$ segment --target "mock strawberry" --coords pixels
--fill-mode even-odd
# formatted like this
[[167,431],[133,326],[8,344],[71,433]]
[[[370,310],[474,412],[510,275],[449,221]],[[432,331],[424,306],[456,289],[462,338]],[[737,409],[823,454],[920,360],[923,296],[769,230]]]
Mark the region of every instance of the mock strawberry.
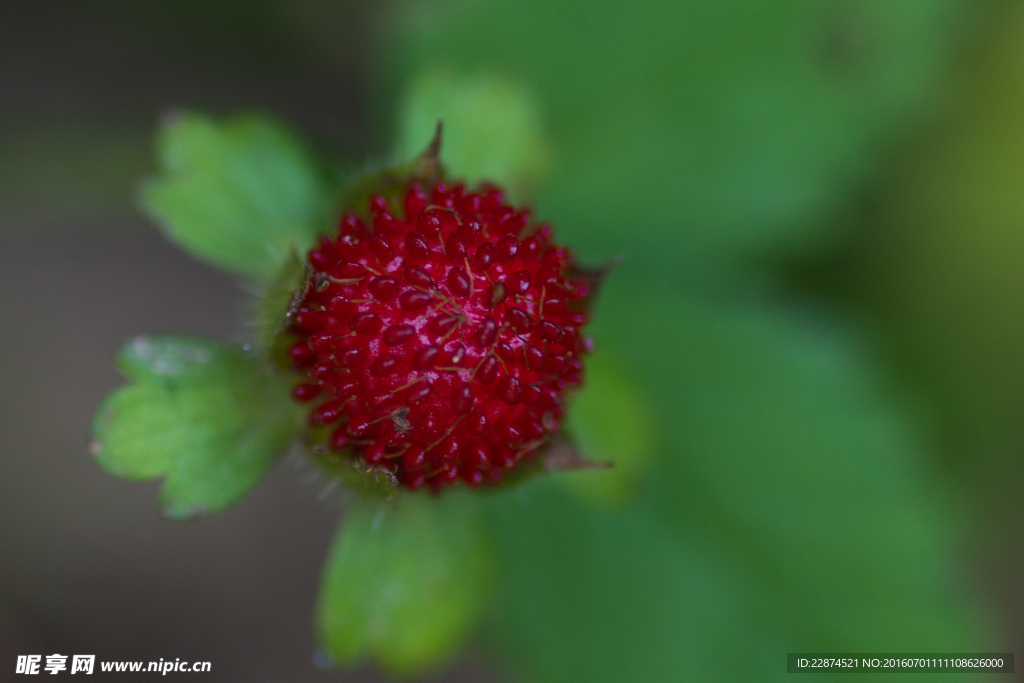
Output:
[[337,236],[324,236],[308,254],[309,278],[289,320],[294,341],[286,351],[291,363],[305,377],[293,389],[294,400],[310,404],[310,426],[324,437],[328,450],[372,468],[387,470],[406,488],[444,487],[461,480],[471,486],[496,482],[536,454],[560,430],[567,390],[582,384],[583,358],[592,342],[580,334],[588,319],[586,307],[595,282],[585,271],[575,270],[571,251],[553,242],[551,226],[534,222],[528,211],[508,205],[500,188],[486,185],[470,192],[463,184],[421,183],[414,178],[399,188],[371,195],[366,213],[349,212],[340,221]]

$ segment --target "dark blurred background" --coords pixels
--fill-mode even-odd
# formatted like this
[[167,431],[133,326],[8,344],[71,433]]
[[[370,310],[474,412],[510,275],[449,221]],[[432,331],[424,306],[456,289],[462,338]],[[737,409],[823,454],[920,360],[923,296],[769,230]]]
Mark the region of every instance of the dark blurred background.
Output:
[[[136,1],[4,0],[0,4],[0,680],[12,679],[17,653],[96,653],[101,660],[182,658],[212,661],[215,681],[378,680],[373,671],[323,673],[314,668],[311,618],[319,571],[341,507],[307,465],[290,459],[238,507],[208,520],[181,525],[161,521],[155,513],[156,484],[125,483],[103,473],[85,452],[90,420],[100,400],[121,382],[110,362],[119,344],[138,333],[194,333],[227,340],[240,338],[244,295],[232,278],[191,259],[163,239],[136,209],[135,189],[153,167],[152,136],[161,113],[185,105],[219,114],[260,107],[292,122],[327,154],[356,165],[380,153],[388,123],[375,118],[381,99],[369,84],[381,5],[363,0]],[[916,398],[938,477],[964,509],[962,555],[972,588],[993,606],[1002,642],[1024,653],[1024,534],[1021,526],[1024,440],[1024,25],[1024,10],[1017,1],[977,1],[956,17],[922,106],[859,162],[845,190],[813,217],[836,226],[832,238],[779,256],[769,250],[759,258],[791,290],[857,317],[872,333],[892,381]],[[857,56],[872,46],[870,34],[844,22],[822,23],[793,42],[813,51],[841,84],[857,78]],[[479,681],[492,676],[471,657],[443,680]]]

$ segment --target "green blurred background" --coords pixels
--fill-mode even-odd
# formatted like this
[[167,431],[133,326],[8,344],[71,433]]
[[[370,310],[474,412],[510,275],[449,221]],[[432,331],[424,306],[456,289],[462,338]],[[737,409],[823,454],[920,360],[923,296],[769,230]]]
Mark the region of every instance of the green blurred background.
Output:
[[1022,485],[1024,481],[1024,49],[1024,4],[1003,0],[668,1],[434,0],[380,3],[315,0],[91,2],[7,0],[0,7],[0,615],[0,681],[23,653],[94,652],[102,659],[186,658],[212,660],[216,680],[378,680],[374,670],[327,674],[314,669],[310,621],[318,575],[340,504],[301,462],[289,461],[237,509],[193,525],[164,524],[153,513],[154,487],[112,480],[84,452],[89,420],[99,402],[119,381],[109,362],[121,340],[138,333],[182,332],[241,339],[244,295],[229,277],[192,261],[164,241],[134,208],[138,182],[153,171],[152,135],[160,115],[179,106],[223,113],[258,107],[291,122],[340,170],[385,161],[417,149],[438,114],[446,119],[450,160],[458,172],[504,179],[587,260],[628,257],[608,282],[594,328],[601,345],[593,396],[573,418],[582,441],[620,461],[617,479],[539,483],[492,505],[494,536],[504,572],[496,605],[466,657],[436,680],[649,681],[780,679],[787,651],[1024,651]]

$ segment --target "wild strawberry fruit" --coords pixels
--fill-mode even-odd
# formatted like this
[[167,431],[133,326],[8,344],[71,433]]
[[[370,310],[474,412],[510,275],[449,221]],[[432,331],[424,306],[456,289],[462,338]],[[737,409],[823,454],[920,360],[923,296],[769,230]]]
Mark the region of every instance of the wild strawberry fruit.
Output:
[[597,281],[588,272],[576,269],[571,251],[553,242],[551,226],[533,222],[528,211],[509,206],[499,188],[487,185],[470,192],[463,184],[421,183],[413,179],[383,194],[371,194],[366,213],[349,212],[341,219],[336,237],[325,236],[308,254],[309,278],[289,320],[294,340],[286,354],[305,379],[294,387],[293,398],[310,406],[310,426],[324,436],[328,450],[393,474],[399,483],[413,490],[426,484],[437,490],[461,480],[470,486],[500,482],[506,474],[528,460],[560,430],[566,392],[583,381],[583,358],[592,343],[580,333],[588,319],[587,302]]

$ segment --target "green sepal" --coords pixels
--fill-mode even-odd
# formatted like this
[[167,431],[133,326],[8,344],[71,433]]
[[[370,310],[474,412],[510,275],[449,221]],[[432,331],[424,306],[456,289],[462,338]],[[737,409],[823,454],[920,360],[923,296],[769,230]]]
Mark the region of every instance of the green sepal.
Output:
[[437,498],[425,493],[401,493],[392,501],[357,497],[345,514],[326,566],[320,592],[317,620],[318,633],[326,651],[337,664],[353,666],[370,657],[394,675],[411,675],[436,667],[453,657],[479,616],[491,587],[493,566],[476,499],[471,495],[453,491]]
[[265,362],[235,346],[197,338],[179,337],[139,337],[122,346],[115,364],[134,383],[116,390],[102,405],[93,421],[91,452],[101,466],[116,477],[139,480],[164,478],[159,499],[161,515],[178,520],[216,512],[236,502],[268,473],[293,438],[300,421],[298,408],[289,398],[287,385],[267,370]]
[[573,492],[593,501],[611,505],[620,505],[628,502],[636,491],[654,451],[656,427],[651,406],[644,392],[629,376],[611,351],[602,349],[586,360],[586,387],[572,399],[565,429],[572,434],[580,452],[590,459],[614,463],[614,467],[583,470],[558,478]]
[[295,337],[287,331],[294,312],[310,284],[310,269],[294,250],[283,263],[276,276],[267,282],[259,296],[256,316],[253,322],[257,332],[257,342],[261,351],[269,355],[276,366],[282,369],[292,369],[292,364],[285,355],[288,347]]
[[512,80],[494,75],[482,74],[470,77],[439,68],[431,68],[418,75],[407,92],[401,114],[397,144],[399,158],[408,158],[415,154],[430,136],[438,120],[444,120],[447,131],[445,142],[445,163],[454,175],[472,181],[486,180],[502,184],[516,199],[526,195],[546,169],[550,155],[546,139],[541,130],[539,108],[527,90]]
[[339,453],[330,451],[324,442],[311,448],[311,455],[314,461],[327,477],[340,483],[348,490],[369,500],[392,500],[399,485],[394,475],[384,468],[368,466],[360,460],[354,459],[350,451]]
[[273,278],[294,249],[309,249],[318,235],[329,231],[332,212],[329,189],[316,164],[289,130],[272,119],[257,115],[242,115],[220,122],[199,114],[186,113],[173,116],[161,129],[158,140],[161,175],[147,183],[142,194],[143,209],[163,226],[168,237],[197,258],[239,274],[260,278]]
[[341,194],[339,204],[346,211],[353,211],[365,219],[373,218],[369,215],[369,200],[376,195],[382,196],[395,211],[403,205],[405,191],[409,184],[416,182],[426,186],[442,181],[447,174],[440,160],[443,126],[440,120],[435,122],[433,136],[425,148],[410,162],[401,165],[363,174],[349,182]]

